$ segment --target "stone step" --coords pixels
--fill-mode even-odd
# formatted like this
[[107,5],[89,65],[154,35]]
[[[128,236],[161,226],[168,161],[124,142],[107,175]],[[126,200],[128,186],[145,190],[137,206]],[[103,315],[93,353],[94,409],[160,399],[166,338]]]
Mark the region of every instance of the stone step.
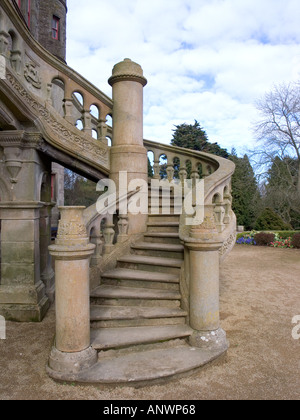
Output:
[[183,245],[179,244],[169,244],[166,248],[166,244],[158,243],[143,242],[139,242],[131,246],[131,249],[135,251],[133,252],[138,255],[145,255],[161,257],[176,258],[183,259],[183,253],[184,249]]
[[129,306],[117,306],[91,305],[90,316],[92,328],[110,328],[130,326],[137,326],[172,325],[184,324],[187,313],[180,308],[166,307],[151,307]]
[[[157,349],[131,353],[117,357],[107,358],[100,358],[97,364],[77,374],[70,374],[69,378],[64,372],[63,380],[74,381],[81,383],[108,384],[114,385],[140,386],[159,383],[163,380],[168,380],[182,377],[200,368],[224,354],[224,349],[215,351],[191,347],[187,344],[172,348]],[[62,374],[51,371],[51,376],[56,379],[61,379]]]
[[167,273],[163,273],[140,270],[120,269],[115,269],[110,271],[103,273],[101,277],[101,284],[106,284],[123,286],[130,287],[142,287],[156,289],[163,289],[179,291],[179,275],[175,275]]
[[179,223],[180,217],[180,215],[172,213],[170,214],[166,214],[158,213],[160,214],[152,213],[154,214],[150,213],[148,215],[148,220],[150,223],[153,222],[162,222],[160,221],[169,222],[175,222]]
[[168,244],[172,243],[175,244],[180,244],[179,232],[174,233],[172,232],[148,232],[144,234],[144,241],[149,242],[161,243]]
[[157,206],[154,208],[151,207],[151,203],[149,203],[148,209],[148,213],[150,216],[153,215],[173,215],[178,217],[179,216],[182,214],[182,206],[174,206],[171,204],[170,206],[166,206],[161,204],[158,206]]
[[181,270],[182,261],[177,258],[166,258],[149,256],[129,254],[119,258],[117,264],[118,267],[133,269],[145,270],[148,271],[150,266],[152,271],[168,273],[175,274],[179,273],[180,268]]
[[109,328],[97,330],[91,330],[91,339],[92,347],[98,350],[102,350],[115,349],[146,344],[162,342],[178,338],[188,337],[192,333],[192,329],[185,325],[177,325],[173,326],[136,327],[114,328]]
[[174,283],[179,283],[179,276],[177,275],[165,273],[160,273],[141,270],[119,269],[113,269],[115,270],[108,271],[102,274],[102,278],[118,279],[137,280],[157,282]]
[[179,291],[168,290],[164,289],[154,289],[131,287],[108,285],[101,285],[91,292],[91,300],[92,304],[110,305],[117,306],[122,306],[126,305],[133,306],[157,306],[158,304],[170,307],[179,307],[181,296]]
[[159,222],[157,221],[147,222],[147,231],[150,232],[171,232],[175,233],[178,232],[179,228],[179,223],[177,220],[176,222],[164,221]]

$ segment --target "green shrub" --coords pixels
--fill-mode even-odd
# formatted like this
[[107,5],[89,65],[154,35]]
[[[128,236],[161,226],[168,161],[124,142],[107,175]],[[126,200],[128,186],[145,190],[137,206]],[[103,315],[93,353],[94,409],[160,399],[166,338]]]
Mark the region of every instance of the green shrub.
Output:
[[278,234],[279,237],[283,239],[285,239],[292,238],[296,232],[295,231],[291,231],[287,230],[289,231],[283,231],[273,232],[277,234]]
[[294,248],[300,248],[300,233],[298,233],[294,235],[292,239],[292,242],[291,243]]
[[283,221],[282,218],[271,209],[269,208],[265,208],[263,212],[261,214],[256,221],[255,226],[255,230],[263,231],[274,230],[283,231],[292,229],[292,227],[288,224]]
[[262,246],[266,246],[273,242],[275,238],[275,234],[271,233],[260,232],[260,233],[255,234],[254,239],[256,245]]

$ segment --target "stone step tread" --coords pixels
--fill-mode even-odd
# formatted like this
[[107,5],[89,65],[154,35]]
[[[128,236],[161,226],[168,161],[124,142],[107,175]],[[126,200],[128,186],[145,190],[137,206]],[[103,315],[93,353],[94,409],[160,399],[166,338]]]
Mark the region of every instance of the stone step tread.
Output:
[[[164,216],[173,218],[174,219],[178,219],[179,221],[180,215],[181,214],[171,213],[158,213],[152,212],[150,211],[148,215],[151,217],[156,217],[160,219],[164,217]],[[166,209],[168,208],[164,206],[164,209]],[[162,207],[160,206],[159,206],[160,208]]]
[[172,325],[170,326],[151,326],[135,327],[113,328],[106,328],[95,330],[91,329],[91,339],[92,347],[98,350],[104,350],[114,348],[119,348],[133,345],[146,344],[165,341],[173,339],[187,337],[192,334],[192,329],[186,325]]
[[91,305],[90,313],[90,317],[91,321],[114,320],[126,320],[146,319],[167,318],[180,317],[184,317],[188,314],[180,308],[158,307],[133,307],[127,306],[111,306]]
[[161,251],[184,252],[184,246],[180,244],[168,244],[166,247],[166,244],[158,243],[143,242],[139,242],[131,246],[132,250],[133,249],[154,250]]
[[174,222],[170,221],[151,221],[147,223],[147,226],[151,226],[166,227],[177,227],[179,226],[179,222],[178,221]]
[[151,381],[165,379],[169,379],[197,369],[214,360],[224,352],[195,348],[186,344],[172,348],[150,350],[132,353],[112,358],[100,358],[97,364],[75,375],[70,375],[70,380],[75,380],[82,383],[123,384],[130,385],[141,384],[145,384]]
[[175,232],[148,232],[144,234],[145,237],[149,237],[166,238],[179,238],[179,233]]
[[154,299],[161,300],[159,299],[168,300],[177,300],[182,298],[179,292],[157,289],[152,289],[131,287],[106,285],[102,285],[94,289],[91,293],[91,297],[97,298],[126,299]]
[[123,268],[118,268],[113,270],[102,273],[102,278],[114,279],[125,280],[140,280],[158,282],[175,283],[179,283],[179,276],[173,274],[153,272],[141,270],[135,270]]
[[129,254],[122,257],[118,258],[118,262],[132,263],[159,266],[170,267],[181,268],[182,262],[183,261],[176,258],[169,258],[157,257],[138,255]]

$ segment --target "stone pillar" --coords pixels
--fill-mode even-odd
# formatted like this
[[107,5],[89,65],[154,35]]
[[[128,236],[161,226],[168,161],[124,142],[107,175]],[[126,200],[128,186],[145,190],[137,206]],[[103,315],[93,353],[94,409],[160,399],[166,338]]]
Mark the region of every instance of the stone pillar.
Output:
[[50,302],[46,294],[45,285],[41,279],[41,269],[40,247],[46,240],[46,231],[44,236],[40,237],[40,217],[43,221],[43,208],[45,203],[41,202],[41,188],[42,174],[49,172],[49,162],[42,160],[36,148],[40,140],[40,133],[12,130],[0,132],[0,145],[3,151],[3,155],[0,164],[0,172],[1,186],[6,185],[7,191],[2,191],[0,204],[1,212],[1,270],[0,293],[0,313],[8,320],[24,322],[41,321],[48,310]]
[[[148,180],[148,170],[147,151],[143,144],[143,88],[147,82],[143,75],[143,71],[140,65],[131,61],[129,58],[115,65],[109,83],[113,88],[113,99],[114,103],[113,114],[113,141],[110,153],[111,157],[111,171],[110,178],[116,183],[117,191],[119,190],[119,172],[127,172],[127,187],[132,180],[141,180],[145,188],[140,197],[147,200],[148,195],[148,191],[145,191]],[[128,234],[144,232],[146,228],[147,215],[143,214],[129,215],[129,223]]]
[[90,314],[89,260],[95,249],[95,245],[90,243],[83,220],[83,211],[85,207],[60,207],[61,215],[57,238],[54,245],[49,246],[50,253],[55,259],[56,295],[56,334],[55,345],[52,350],[49,360],[50,375],[57,376],[66,373],[76,373],[83,369],[87,368],[97,362],[97,353],[90,346]]
[[190,344],[195,347],[206,348],[213,351],[217,351],[221,354],[227,350],[228,346],[225,332],[220,328],[219,311],[219,250],[223,244],[219,240],[213,217],[206,217],[204,221],[200,226],[191,228],[190,241],[185,243],[189,250],[189,269],[190,309],[189,313],[190,325],[194,332],[190,338]]

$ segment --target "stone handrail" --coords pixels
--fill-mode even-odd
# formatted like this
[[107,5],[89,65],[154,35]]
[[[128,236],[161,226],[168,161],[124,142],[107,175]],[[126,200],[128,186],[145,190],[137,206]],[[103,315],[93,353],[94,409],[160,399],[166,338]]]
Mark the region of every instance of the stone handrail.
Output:
[[[204,195],[201,204],[205,209],[205,213],[209,213],[214,215],[217,230],[221,234],[235,218],[231,208],[232,199],[231,194],[231,177],[234,171],[235,165],[230,161],[221,157],[193,150],[156,143],[148,140],[144,140],[144,145],[148,152],[153,152],[153,165],[154,179],[160,179],[160,159],[163,155],[166,168],[166,176],[169,181],[172,181],[176,170],[178,171],[178,177],[182,183],[188,178],[187,167],[190,166],[190,178],[194,180],[194,186],[196,180],[200,178],[204,179]],[[186,220],[187,218],[183,207],[183,213],[181,217],[180,228],[180,236],[183,241],[189,237],[190,229],[193,224],[187,225]],[[195,208],[195,214],[197,214],[197,208]]]
[[170,181],[173,179],[175,170],[174,167],[174,160],[177,159],[176,167],[179,160],[179,177],[182,181],[187,178],[187,172],[188,166],[190,166],[191,178],[195,179],[199,178],[199,167],[201,167],[202,178],[205,178],[218,169],[219,163],[211,154],[196,152],[192,150],[179,147],[162,144],[148,140],[144,140],[144,146],[146,147],[148,154],[153,152],[153,165],[154,179],[160,179],[160,158],[165,157],[167,169],[166,168],[167,177]]
[[[47,142],[80,160],[81,158],[91,165],[103,169],[104,173],[109,171],[109,149],[107,145],[107,137],[112,137],[112,129],[106,124],[107,116],[112,116],[113,103],[111,99],[63,62],[51,54],[34,39],[24,22],[19,19],[16,9],[9,0],[2,0],[0,8],[0,59],[5,73],[1,80],[1,90],[8,95],[13,92],[16,100],[25,116],[31,121],[37,124]],[[82,121],[82,131],[75,127],[78,120]],[[98,115],[94,115],[91,111],[91,106],[95,106],[98,111]],[[74,93],[80,94],[82,99],[80,104]]]
[[[95,203],[83,211],[83,218],[88,234],[92,243],[96,245],[95,253],[92,259],[92,265],[97,265],[103,254],[107,254],[111,253],[114,247],[114,242],[116,237],[117,243],[124,243],[128,238],[128,215],[124,214],[124,215],[118,213],[119,206],[123,201],[127,201],[134,195],[140,191],[138,187],[135,191],[131,191],[125,194],[121,197],[117,196],[115,201],[111,202],[106,206],[101,207]],[[114,222],[113,217],[116,212],[119,219],[117,223],[118,227],[117,232]],[[103,232],[101,230],[101,226],[104,220],[105,224],[102,226]],[[104,240],[104,250],[103,247],[102,236]]]

